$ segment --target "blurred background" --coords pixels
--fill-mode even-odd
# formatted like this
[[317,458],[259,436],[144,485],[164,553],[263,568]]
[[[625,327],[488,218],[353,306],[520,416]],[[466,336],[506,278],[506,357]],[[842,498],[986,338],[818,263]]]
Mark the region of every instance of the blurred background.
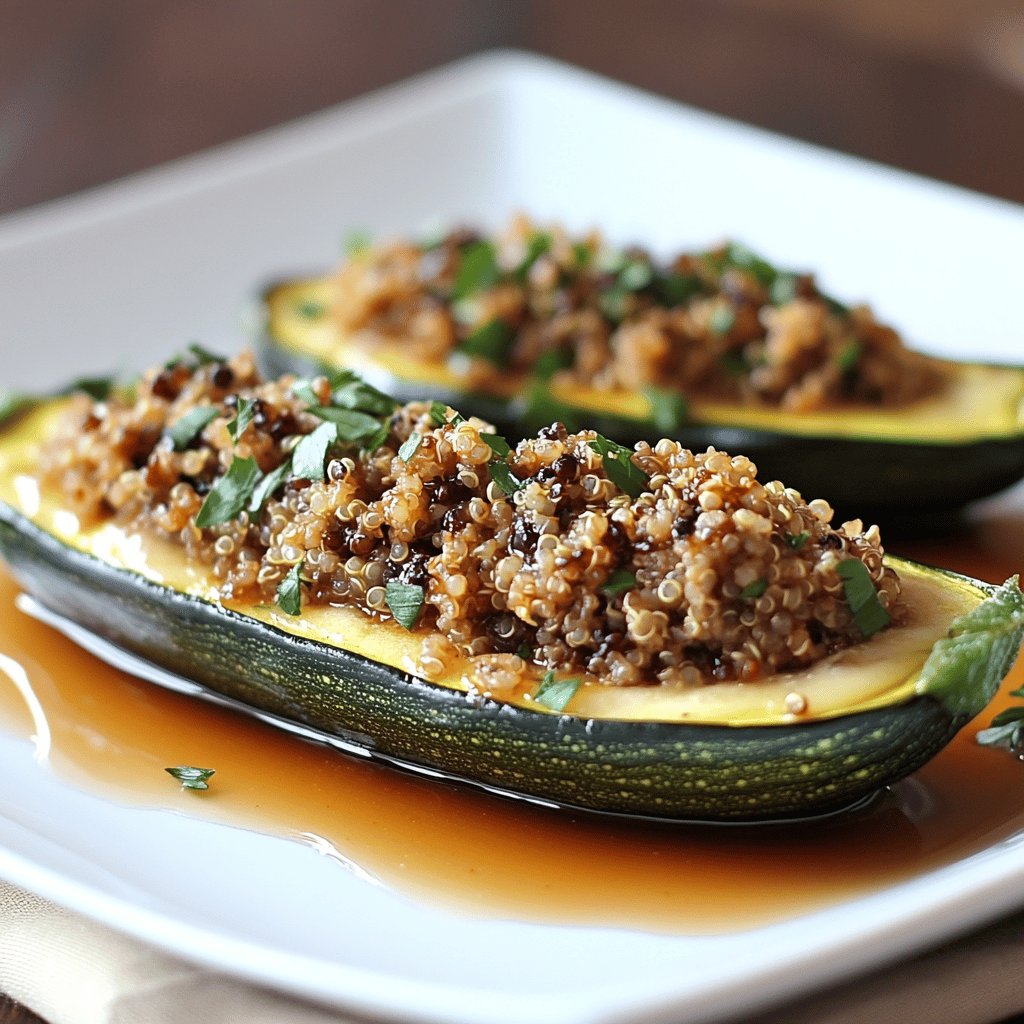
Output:
[[1024,3],[1003,0],[631,0],[272,0],[0,0],[0,214],[94,185],[296,117],[467,54],[495,47],[514,47],[552,55],[670,97],[771,129],[1024,203]]

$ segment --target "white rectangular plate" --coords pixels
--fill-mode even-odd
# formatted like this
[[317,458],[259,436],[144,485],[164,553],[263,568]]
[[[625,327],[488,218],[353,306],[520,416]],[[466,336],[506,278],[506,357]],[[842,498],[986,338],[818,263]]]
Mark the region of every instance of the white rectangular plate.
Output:
[[[465,221],[496,226],[517,209],[583,229],[599,224],[615,241],[641,241],[660,251],[736,236],[781,263],[816,268],[826,288],[843,297],[870,296],[876,308],[923,347],[949,354],[1018,361],[1024,348],[1024,320],[1005,317],[1007,297],[1018,294],[1024,212],[1014,207],[722,121],[537,58],[500,53],[477,58],[292,125],[93,192],[13,215],[0,222],[0,302],[6,385],[44,388],[69,377],[160,360],[190,340],[231,350],[243,342],[242,314],[261,282],[335,263],[345,231],[359,227],[379,236]],[[0,736],[0,875],[187,958],[333,1005],[414,1020],[463,1023],[710,1020],[753,1008],[949,936],[1008,909],[1008,893],[1024,893],[1024,861],[1014,840],[892,889],[765,929],[700,939],[622,930],[532,925],[460,916],[392,893],[298,844],[99,800],[29,764],[18,741]],[[183,875],[180,864],[192,860],[204,869]]]

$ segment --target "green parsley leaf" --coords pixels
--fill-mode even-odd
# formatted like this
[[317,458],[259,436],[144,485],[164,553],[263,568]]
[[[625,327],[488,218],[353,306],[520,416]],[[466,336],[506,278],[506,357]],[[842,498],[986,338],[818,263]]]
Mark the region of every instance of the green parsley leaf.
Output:
[[300,379],[295,381],[291,388],[292,394],[307,404],[307,406],[318,407],[320,403],[320,397],[313,388],[312,381],[305,379]]
[[181,783],[183,789],[200,791],[209,789],[209,781],[215,773],[215,769],[201,768],[190,766],[165,767],[166,772]]
[[780,272],[772,283],[770,290],[771,303],[777,306],[786,304],[792,301],[797,297],[799,280],[798,275],[790,272]]
[[601,456],[606,476],[622,491],[633,498],[637,498],[646,489],[649,478],[646,473],[632,462],[632,450],[610,440],[599,433],[594,440],[588,442],[589,447]]
[[642,290],[650,285],[654,277],[654,271],[649,261],[645,259],[633,258],[627,260],[617,275],[617,284],[627,292],[634,292]]
[[376,388],[351,371],[339,371],[331,377],[330,384],[332,392],[332,405],[341,408],[350,409],[377,416],[391,414],[399,404],[395,399]]
[[70,394],[76,392],[81,392],[97,402],[106,401],[114,387],[114,378],[109,377],[85,377],[77,379],[66,386],[63,393]]
[[338,438],[338,427],[332,422],[324,422],[310,434],[303,436],[292,451],[292,477],[299,479],[307,479],[313,481],[321,481],[325,479],[325,462],[328,449]]
[[572,365],[574,358],[573,352],[567,348],[562,347],[544,350],[533,365],[533,375],[537,380],[548,381],[556,373]]
[[308,299],[303,299],[296,304],[296,311],[302,318],[313,320],[321,319],[327,313],[327,306],[324,302]]
[[709,330],[715,335],[724,336],[733,328],[736,318],[736,312],[731,305],[719,304],[714,308],[708,323]]
[[521,417],[523,423],[535,429],[556,422],[562,422],[570,432],[580,429],[587,416],[584,412],[553,396],[542,380],[534,380],[527,389]]
[[248,511],[253,514],[259,514],[267,500],[285,483],[291,473],[292,465],[292,459],[290,455],[282,464],[264,476],[254,488],[248,507]]
[[494,455],[500,458],[507,458],[511,453],[511,447],[506,439],[500,435],[486,432],[480,432],[480,437],[491,449]]
[[287,614],[291,616],[299,616],[301,612],[301,572],[304,563],[304,559],[291,567],[276,589],[276,604]]
[[[976,735],[976,740],[980,745],[1000,747],[1018,755],[1024,753],[1024,707],[1011,707],[997,714],[988,728],[979,731]],[[1019,690],[1012,695],[1019,696]]]
[[770,288],[778,275],[778,270],[772,265],[743,244],[733,242],[726,247],[725,262],[730,265],[746,270],[763,286]]
[[820,297],[831,313],[843,318],[848,317],[850,312],[849,307],[833,297],[823,292],[819,292]]
[[495,319],[473,330],[459,345],[459,350],[468,355],[484,359],[499,367],[506,367],[516,332],[500,319]]
[[488,464],[488,468],[491,479],[505,495],[511,496],[524,487],[526,483],[514,475],[507,464],[499,459],[492,459]]
[[700,294],[704,287],[703,281],[697,275],[674,272],[669,272],[657,277],[655,281],[655,290],[661,302],[668,306],[673,307],[683,305],[696,295]]
[[486,241],[478,241],[470,244],[462,251],[460,263],[452,289],[451,298],[456,301],[465,298],[470,295],[490,288],[498,282],[500,276],[495,245]]
[[762,578],[754,581],[742,588],[738,595],[739,599],[750,600],[758,598],[766,591],[768,584],[766,579]]
[[221,415],[220,409],[213,406],[197,406],[187,412],[171,426],[164,430],[164,435],[170,439],[175,451],[184,451],[208,424]]
[[436,426],[443,426],[450,423],[451,425],[456,426],[466,421],[458,412],[454,413],[450,420],[448,418],[448,407],[446,403],[436,400],[431,403],[430,414],[431,419]]
[[236,443],[251,423],[254,415],[255,402],[246,398],[239,398],[235,417],[226,425],[232,440]]
[[572,250],[576,265],[580,268],[584,268],[589,265],[593,257],[591,249],[588,243],[584,242],[577,242],[572,244]]
[[886,627],[892,619],[879,600],[875,586],[865,565],[858,558],[848,558],[838,563],[837,570],[843,582],[845,600],[853,615],[856,626],[865,638],[869,637]]
[[193,342],[188,345],[188,351],[197,366],[200,367],[216,364],[223,364],[227,362],[227,357],[216,354],[206,349],[198,343]]
[[391,432],[391,426],[389,420],[385,419],[381,424],[379,428],[362,442],[361,447],[363,451],[372,455],[387,442]]
[[792,534],[786,535],[786,541],[790,548],[794,550],[800,550],[811,537],[809,532],[804,531],[797,534]]
[[534,697],[535,702],[554,711],[563,711],[583,683],[581,679],[573,678],[555,679],[554,671],[548,671],[543,678]]
[[351,259],[359,257],[369,251],[372,246],[372,239],[368,232],[362,229],[357,229],[348,233],[344,241],[344,251],[347,257]]
[[601,593],[610,598],[630,590],[636,585],[636,578],[635,573],[622,569],[617,569],[600,588]]
[[385,596],[386,602],[396,621],[407,630],[412,630],[418,618],[425,599],[425,592],[422,586],[392,580],[386,584]]
[[537,232],[532,235],[527,244],[524,256],[514,272],[516,279],[522,283],[526,281],[530,270],[538,258],[551,250],[552,238],[550,234],[543,232]]
[[417,431],[413,431],[401,446],[398,451],[398,455],[404,462],[408,463],[418,450],[422,442],[423,438]]
[[336,437],[339,442],[357,442],[371,436],[382,427],[379,418],[357,410],[340,408],[333,406],[310,406],[307,411],[336,427]]
[[843,346],[836,357],[836,363],[839,369],[845,373],[853,370],[856,366],[860,358],[862,351],[862,345],[860,341],[852,339]]
[[252,498],[256,486],[262,475],[255,459],[235,457],[224,475],[217,479],[196,516],[196,526],[203,528],[227,522],[237,517],[248,505]]
[[649,418],[657,430],[664,432],[666,436],[678,430],[686,420],[688,409],[688,404],[684,396],[677,391],[664,389],[648,385],[643,388],[643,393],[649,404]]

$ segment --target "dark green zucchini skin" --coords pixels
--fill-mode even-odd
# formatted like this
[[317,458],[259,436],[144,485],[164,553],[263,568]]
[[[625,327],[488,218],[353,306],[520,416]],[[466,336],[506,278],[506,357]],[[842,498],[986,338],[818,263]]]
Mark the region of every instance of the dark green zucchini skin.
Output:
[[449,690],[340,649],[290,635],[245,616],[166,588],[66,545],[8,506],[0,503],[0,551],[23,588],[45,606],[156,665],[248,705],[339,738],[383,760],[440,772],[447,777],[572,808],[686,821],[747,822],[823,814],[849,806],[916,770],[950,740],[968,718],[926,695],[906,703],[822,721],[791,726],[739,727],[590,720],[533,711]]
[[[898,527],[902,520],[919,528],[923,520],[940,525],[969,503],[1002,490],[1024,477],[1024,435],[1004,438],[986,438],[964,443],[941,443],[795,434],[785,431],[783,412],[779,413],[779,430],[758,429],[694,421],[684,422],[673,433],[674,439],[695,452],[710,447],[752,458],[761,480],[781,480],[810,498],[826,498],[837,511],[837,521],[855,515],[864,520]],[[514,402],[485,394],[436,387],[428,397],[444,401],[465,415],[475,415],[490,422],[513,443],[549,423],[529,421]],[[274,376],[290,372],[308,374],[323,371],[323,366],[278,343],[270,323],[268,299],[277,284],[262,293],[262,325],[257,344],[263,367]],[[589,408],[570,429],[586,425],[627,446],[662,435],[652,422],[607,415]],[[373,383],[402,402],[423,399],[423,382],[408,383],[393,377],[373,378]]]

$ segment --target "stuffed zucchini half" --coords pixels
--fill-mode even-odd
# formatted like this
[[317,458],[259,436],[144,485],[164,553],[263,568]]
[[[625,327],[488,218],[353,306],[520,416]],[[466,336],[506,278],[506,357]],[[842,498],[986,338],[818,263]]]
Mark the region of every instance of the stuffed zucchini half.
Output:
[[435,403],[396,407],[353,378],[261,381],[245,355],[222,361],[179,361],[145,376],[131,399],[61,398],[26,407],[0,427],[0,550],[20,584],[42,604],[130,652],[233,699],[353,744],[380,758],[527,798],[588,810],[680,820],[738,822],[810,816],[845,808],[919,768],[990,701],[1018,652],[1024,632],[1024,598],[1014,581],[999,588],[882,555],[876,531],[851,522],[834,531],[827,506],[757,482],[747,459],[716,453],[694,456],[669,441],[626,452],[599,434],[551,429],[511,450],[499,436]]
[[909,350],[865,308],[848,308],[818,290],[812,278],[779,270],[742,246],[729,245],[659,264],[643,251],[609,252],[595,239],[577,240],[517,223],[495,240],[459,232],[430,247],[399,243],[357,251],[337,275],[289,280],[266,289],[262,299],[262,355],[271,371],[353,368],[404,401],[428,393],[489,420],[510,436],[521,436],[557,419],[572,427],[593,426],[627,446],[651,436],[670,436],[695,450],[713,446],[752,457],[763,476],[824,497],[844,510],[889,519],[951,510],[1010,485],[1024,475],[1024,368],[938,360]]

